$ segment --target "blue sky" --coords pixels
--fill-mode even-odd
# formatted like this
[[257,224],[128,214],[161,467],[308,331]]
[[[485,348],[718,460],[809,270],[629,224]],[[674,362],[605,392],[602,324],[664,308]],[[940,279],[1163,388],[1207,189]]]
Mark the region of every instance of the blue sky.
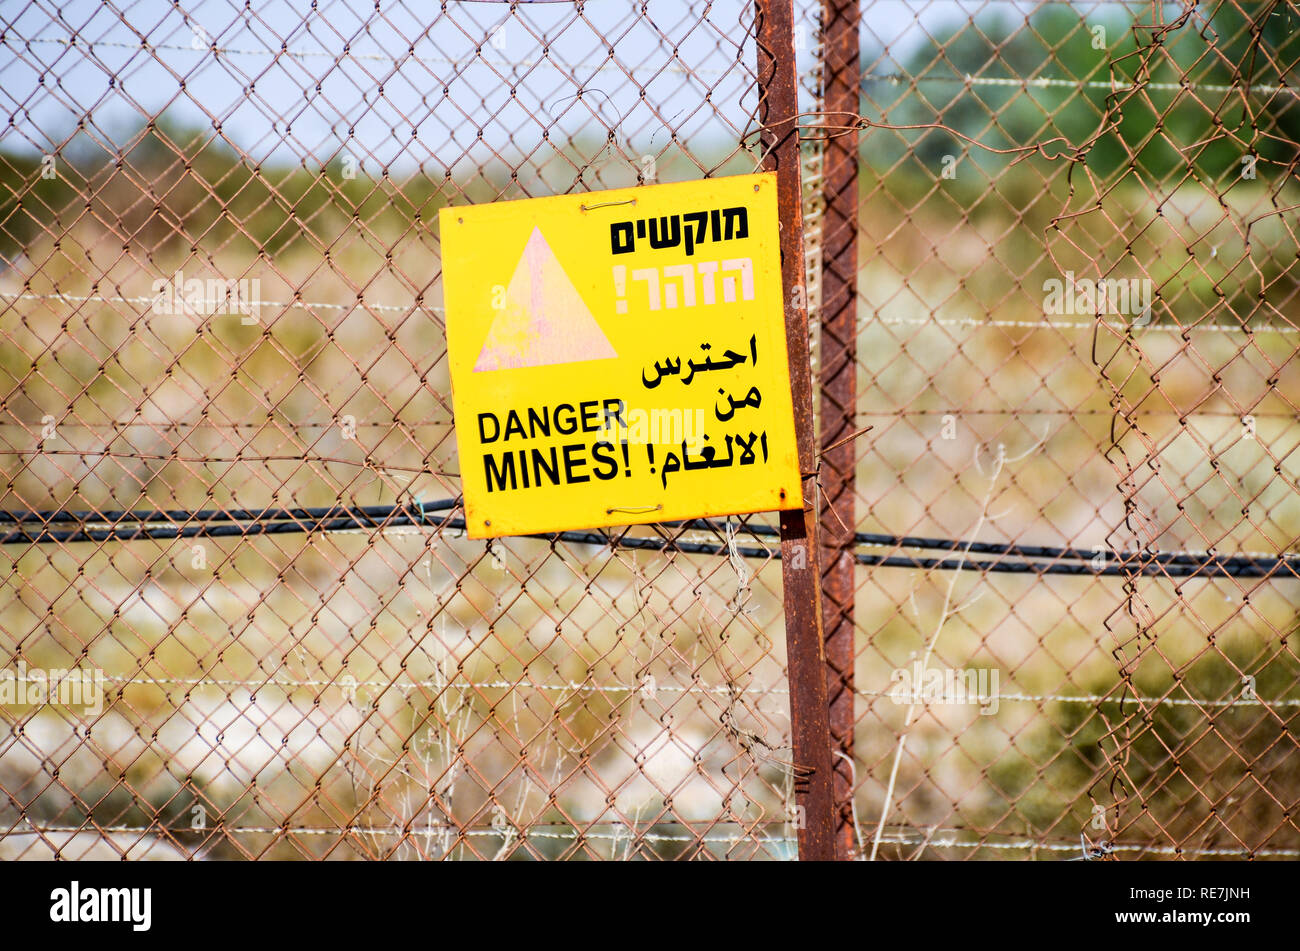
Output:
[[[630,154],[663,151],[675,133],[683,139],[734,143],[746,127],[753,100],[753,48],[746,38],[752,9],[746,0],[649,0],[645,17],[625,0],[588,0],[580,14],[573,2],[521,2],[513,15],[506,3],[466,0],[396,6],[351,0],[321,3],[317,11],[283,0],[255,3],[251,14],[226,0],[175,5],[152,0],[127,5],[76,0],[55,6],[46,0],[0,11],[0,108],[15,120],[0,133],[2,149],[41,154],[62,145],[85,118],[91,138],[120,143],[148,117],[164,113],[175,122],[207,128],[220,121],[222,133],[255,160],[323,161],[354,154],[370,172],[385,164],[462,172],[491,155],[517,156],[538,148],[543,132],[604,136],[612,129]],[[938,25],[993,7],[1016,16],[1034,8],[1026,3],[884,1],[866,5],[865,29],[900,56]],[[815,3],[798,0],[801,69],[811,68]],[[615,45],[617,63],[608,62],[606,42]]]

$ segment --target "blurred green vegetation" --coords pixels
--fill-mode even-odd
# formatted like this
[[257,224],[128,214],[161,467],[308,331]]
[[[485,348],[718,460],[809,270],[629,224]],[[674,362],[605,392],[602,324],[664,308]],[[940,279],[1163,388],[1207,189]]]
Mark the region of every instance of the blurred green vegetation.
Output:
[[[1227,1],[1196,12],[1209,17],[1164,34],[1114,11],[1085,15],[1064,6],[1041,8],[1026,20],[998,10],[937,31],[902,62],[903,81],[867,80],[867,100],[880,106],[881,120],[900,125],[940,123],[993,149],[1010,149],[1059,137],[1067,141],[1048,147],[1050,155],[1086,145],[1106,121],[1107,129],[1087,151],[1087,167],[1098,176],[1109,179],[1127,167],[1149,181],[1176,181],[1189,171],[1205,182],[1239,176],[1244,155],[1257,155],[1259,165],[1291,170],[1300,140],[1300,104],[1292,92],[1244,94],[1228,87],[1271,87],[1293,82],[1289,67],[1300,59],[1300,16],[1293,7],[1265,3],[1244,8]],[[910,152],[925,169],[936,170],[945,156],[967,157],[992,175],[1016,158],[975,147],[942,129],[921,132]],[[877,167],[891,167],[909,149],[898,139],[869,155]],[[1187,85],[1187,89],[1154,88],[1131,95],[1126,84]],[[879,50],[864,49],[863,63],[882,62]],[[1021,80],[1054,80],[1060,85],[1021,85]]]
[[321,250],[360,223],[373,230],[395,234],[436,219],[437,210],[447,203],[438,180],[413,174],[400,183],[386,175],[354,174],[341,157],[326,165],[282,162],[254,165],[218,135],[162,117],[131,133],[118,159],[83,138],[74,139],[59,157],[54,177],[42,176],[42,158],[22,153],[0,152],[0,260],[10,262],[42,234],[53,235],[87,211],[109,228],[150,252],[164,245],[188,243],[212,251],[219,250],[245,258],[280,255],[306,241]]
[[[1121,839],[1132,842],[1166,837],[1205,848],[1239,848],[1234,829],[1254,839],[1292,822],[1286,803],[1295,801],[1294,774],[1286,765],[1300,747],[1300,730],[1293,717],[1257,703],[1256,698],[1293,700],[1300,673],[1300,658],[1261,632],[1237,629],[1218,649],[1177,670],[1153,657],[1135,672],[1132,691],[1121,692],[1114,676],[1095,677],[1080,686],[1081,694],[1107,697],[1101,703],[1104,717],[1090,704],[1054,702],[1017,743],[999,752],[989,771],[989,788],[997,793],[981,810],[977,821],[987,824],[1012,811],[1024,821],[1031,837],[1072,836],[1083,830],[1095,844],[1120,824]],[[1113,786],[1093,780],[1110,775],[1106,753],[1123,763],[1122,778]],[[1188,645],[1188,631],[1166,628],[1160,643]],[[1108,826],[1098,829],[1092,811],[1094,803],[1107,810]],[[1118,796],[1130,797],[1120,818],[1112,805]],[[1143,711],[1135,696],[1164,699]]]

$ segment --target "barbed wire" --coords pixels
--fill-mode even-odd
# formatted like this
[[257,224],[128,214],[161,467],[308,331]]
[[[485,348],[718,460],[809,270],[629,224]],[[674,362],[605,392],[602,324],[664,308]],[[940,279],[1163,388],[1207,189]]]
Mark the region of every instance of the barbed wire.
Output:
[[[729,696],[735,693],[760,697],[789,694],[787,686],[745,687],[732,684],[602,683],[572,681],[565,683],[544,683],[525,679],[485,681],[401,678],[380,680],[353,678],[309,678],[293,679],[278,677],[261,679],[215,678],[187,678],[105,675],[104,683],[122,687],[128,686],[233,689],[261,692],[267,689],[290,691],[333,688],[348,694],[359,689],[378,688],[456,690],[503,690],[526,689],[564,694],[590,693],[638,695],[648,699],[658,693]],[[1300,708],[1300,698],[1263,698],[1244,694],[1218,698],[1092,694],[1026,693],[988,692],[979,694],[977,705],[994,702],[1046,704],[1051,703],[1074,704],[1089,706],[1135,704],[1141,707]],[[869,699],[899,699],[899,694],[890,690],[872,691],[858,688],[854,694]],[[951,702],[943,699],[928,701],[922,696],[918,705],[944,706]],[[14,682],[41,683],[39,678],[15,677]]]
[[[93,51],[98,47],[150,52],[169,51],[191,54],[304,59],[322,58],[338,63],[346,61],[398,63],[403,62],[449,66],[459,70],[475,62],[510,72],[548,67],[568,73],[610,71],[629,76],[671,74],[689,76],[725,76],[737,71],[750,72],[749,67],[739,60],[727,69],[699,66],[690,68],[670,63],[643,69],[625,67],[611,59],[595,63],[567,63],[552,56],[539,59],[497,59],[475,52],[458,59],[444,56],[417,55],[412,51],[400,54],[342,51],[223,47],[212,44],[196,47],[179,43],[151,43],[143,39],[137,44],[114,41],[81,41],[71,38],[23,38],[22,45],[52,45]],[[1068,79],[1059,77],[998,77],[994,76],[890,73],[867,73],[862,76],[863,83],[877,82],[912,85],[917,83],[956,84],[967,87],[1058,88],[1115,92],[1138,89],[1178,93],[1218,93],[1241,92],[1265,96],[1284,94],[1300,95],[1300,88],[1284,85],[1208,84],[1166,82],[1125,83],[1115,80]],[[1111,3],[1127,2],[1146,6],[1149,0],[1104,0]],[[0,32],[0,43],[8,43],[8,38]],[[1029,0],[1007,0],[1027,4]]]
[[[1092,332],[1099,327],[1121,333],[1151,333],[1300,334],[1300,326],[1269,323],[1192,323],[1181,325],[1156,319],[1141,325],[1112,321],[1024,320],[925,317],[905,318],[865,315],[859,319],[859,327],[882,326],[905,326],[983,329],[1035,329]],[[360,300],[353,304],[317,301],[259,301],[261,307],[277,309],[332,310],[345,311],[368,310],[406,314],[418,310],[442,314],[445,308],[414,302],[408,305],[374,303]],[[97,295],[41,294],[27,293],[8,295],[0,290],[0,305],[5,302],[46,300],[154,305],[158,297],[121,297]],[[156,316],[177,321],[177,314],[162,314]],[[143,311],[138,316],[151,316],[151,311]]]
[[[402,837],[423,838],[447,831],[465,837],[503,838],[512,833],[524,839],[669,842],[734,844],[752,839],[752,832],[739,831],[732,835],[703,832],[693,836],[633,829],[620,823],[607,832],[585,829],[547,830],[535,824],[508,831],[500,828],[434,824],[401,832]],[[202,829],[156,825],[38,825],[31,822],[32,831],[11,831],[5,835],[50,835],[95,832],[153,837],[160,835],[210,838],[231,835],[393,837],[394,830],[357,827],[310,827],[234,826],[215,823]],[[928,848],[955,848],[1076,853],[1081,849],[1078,842],[1026,838],[998,841],[958,835],[962,831],[896,826],[881,839],[883,843],[898,845],[924,845]],[[1108,852],[1217,857],[1256,857],[1279,858],[1300,857],[1300,849],[1157,846],[1108,842]],[[789,826],[789,820],[759,820],[746,824],[748,829],[770,826]],[[793,849],[797,841],[792,835],[768,839]],[[675,820],[657,825],[683,825]]]

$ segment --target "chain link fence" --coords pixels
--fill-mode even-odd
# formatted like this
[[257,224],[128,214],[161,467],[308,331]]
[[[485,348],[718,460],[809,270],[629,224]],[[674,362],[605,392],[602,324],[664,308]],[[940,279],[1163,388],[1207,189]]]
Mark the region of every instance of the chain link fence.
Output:
[[[153,12],[112,3],[14,6],[0,22],[0,451],[5,479],[1,516],[0,855],[9,858],[793,858],[798,827],[775,517],[764,516],[479,542],[465,538],[449,397],[436,214],[441,206],[750,172],[761,166],[755,10],[749,3],[454,2],[441,6],[201,2]],[[1297,499],[1296,165],[1300,112],[1289,78],[1300,51],[1293,3],[797,3],[793,52],[801,81],[805,232],[820,417],[824,609],[843,854],[893,859],[1300,856],[1289,756],[1294,753]]]
[[[1296,750],[1297,667],[1294,647],[1297,522],[1296,146],[1300,107],[1291,84],[1299,51],[1294,4],[1098,4],[984,5],[968,17],[931,7],[911,19],[864,16],[861,47],[863,136],[856,322],[860,420],[876,427],[855,457],[858,528],[890,535],[975,540],[992,546],[930,544],[988,566],[956,572],[879,568],[855,575],[857,724],[853,747],[862,854],[904,858],[1297,856],[1296,787],[1286,763]],[[960,677],[976,670],[986,704],[956,703],[948,685],[928,702],[898,704],[890,674],[918,663]],[[1039,567],[1017,573],[1006,559],[1015,553]]]

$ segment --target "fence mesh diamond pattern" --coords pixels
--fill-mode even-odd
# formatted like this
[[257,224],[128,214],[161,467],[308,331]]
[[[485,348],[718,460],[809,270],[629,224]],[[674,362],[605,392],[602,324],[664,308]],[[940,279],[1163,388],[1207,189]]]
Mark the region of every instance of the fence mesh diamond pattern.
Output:
[[[479,542],[465,538],[449,393],[436,213],[443,206],[752,172],[762,165],[756,11],[748,2],[362,4],[204,1],[151,7],[82,1],[0,12],[0,422],[0,665],[0,856],[7,858],[792,859],[797,825],[778,539],[772,515]],[[823,603],[844,854],[893,859],[1298,856],[1295,634],[1300,497],[1297,257],[1300,13],[1294,3],[827,2],[794,5],[810,306],[820,413]]]

